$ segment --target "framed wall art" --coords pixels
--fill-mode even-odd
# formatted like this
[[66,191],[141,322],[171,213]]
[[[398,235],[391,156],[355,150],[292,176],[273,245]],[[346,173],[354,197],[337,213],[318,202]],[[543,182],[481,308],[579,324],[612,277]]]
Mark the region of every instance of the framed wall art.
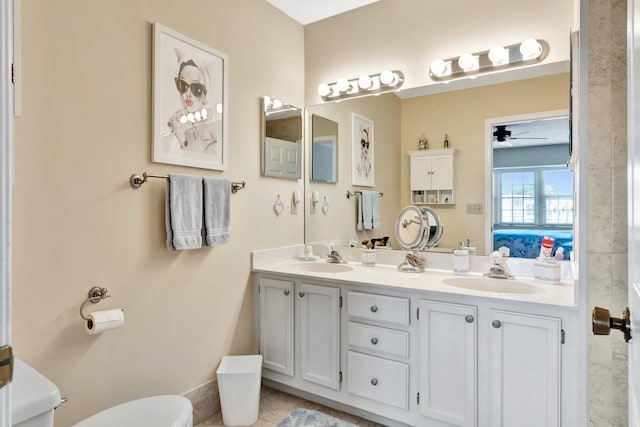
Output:
[[226,170],[228,153],[227,143],[228,63],[227,55],[155,22],[153,44],[153,127],[152,158],[153,162],[195,167],[216,170]]
[[352,112],[352,185],[374,187],[374,123],[369,119]]

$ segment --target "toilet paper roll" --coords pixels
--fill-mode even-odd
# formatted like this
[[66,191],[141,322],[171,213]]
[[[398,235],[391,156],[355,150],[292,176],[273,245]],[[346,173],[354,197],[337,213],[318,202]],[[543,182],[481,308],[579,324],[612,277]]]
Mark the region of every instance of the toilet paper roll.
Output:
[[88,315],[89,319],[86,322],[85,329],[88,334],[97,334],[110,329],[119,328],[124,325],[124,311],[121,309],[111,309],[113,310],[96,311]]

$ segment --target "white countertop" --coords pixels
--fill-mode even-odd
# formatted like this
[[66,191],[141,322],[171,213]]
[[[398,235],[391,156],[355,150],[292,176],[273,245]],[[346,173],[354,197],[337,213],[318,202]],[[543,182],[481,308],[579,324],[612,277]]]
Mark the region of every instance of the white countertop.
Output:
[[[516,276],[515,280],[485,278],[479,273],[471,273],[467,276],[455,276],[452,271],[432,268],[428,268],[422,273],[405,273],[397,271],[397,265],[377,263],[375,267],[366,267],[357,262],[349,262],[343,265],[350,267],[350,271],[336,272],[328,272],[308,271],[316,268],[310,264],[327,264],[324,258],[317,261],[297,261],[297,257],[293,256],[283,260],[277,260],[273,258],[256,257],[254,252],[253,272],[274,273],[293,276],[329,280],[352,284],[365,284],[400,289],[435,292],[463,296],[470,296],[549,305],[570,308],[575,307],[574,296],[574,282],[570,280],[563,280],[557,284],[548,284],[537,282],[530,277]],[[468,279],[475,282],[474,289],[464,288],[447,284],[452,279]],[[484,290],[478,290],[478,284],[484,284],[485,279],[489,285],[492,280],[495,285],[508,290],[505,292],[492,292]],[[528,293],[511,292],[510,283],[515,289],[524,288]],[[316,266],[321,269],[325,266]]]

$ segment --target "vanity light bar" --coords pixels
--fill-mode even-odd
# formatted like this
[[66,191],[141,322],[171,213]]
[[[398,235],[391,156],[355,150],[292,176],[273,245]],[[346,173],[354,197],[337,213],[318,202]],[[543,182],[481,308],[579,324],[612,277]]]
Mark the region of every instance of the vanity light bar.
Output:
[[397,90],[401,87],[404,82],[404,74],[398,70],[386,70],[378,74],[366,75],[351,79],[342,78],[332,83],[323,83],[318,86],[318,93],[324,101],[334,101],[339,100],[372,94],[377,94]]
[[432,62],[429,75],[432,80],[439,81],[446,81],[462,77],[472,77],[480,74],[538,63],[547,57],[549,49],[548,45],[544,40],[528,39],[521,43],[505,46],[495,46],[489,50],[475,53],[466,53],[457,57],[445,59],[437,59]]

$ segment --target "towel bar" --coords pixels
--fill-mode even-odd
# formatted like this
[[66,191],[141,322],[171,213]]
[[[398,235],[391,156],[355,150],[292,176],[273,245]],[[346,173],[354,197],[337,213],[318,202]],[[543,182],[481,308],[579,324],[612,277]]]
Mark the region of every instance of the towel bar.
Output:
[[[133,189],[137,189],[141,187],[145,183],[148,181],[148,178],[156,178],[167,179],[170,177],[167,175],[160,175],[150,174],[146,172],[142,172],[142,176],[138,174],[132,174],[129,180],[130,184]],[[232,193],[236,193],[240,190],[246,187],[245,181],[239,182],[231,181],[231,189]]]
[[[346,194],[346,198],[349,199],[353,196],[355,197],[358,194],[362,194],[362,191],[357,191],[351,192],[347,190]],[[383,197],[383,193],[381,192],[379,192],[380,197]]]

